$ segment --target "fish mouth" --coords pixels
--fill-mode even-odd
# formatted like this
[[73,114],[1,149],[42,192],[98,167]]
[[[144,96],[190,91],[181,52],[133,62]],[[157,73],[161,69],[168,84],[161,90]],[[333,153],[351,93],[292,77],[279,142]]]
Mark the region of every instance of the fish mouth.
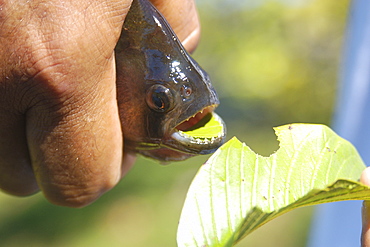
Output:
[[213,110],[217,107],[213,105],[214,106],[209,106],[203,109],[194,115],[182,122],[175,127],[171,135],[171,140],[169,146],[174,149],[185,152],[195,154],[208,154],[212,153],[217,149],[224,143],[226,136],[226,126],[222,118],[217,115]]
[[214,152],[224,143],[226,136],[226,126],[223,120],[214,111],[216,105],[206,107],[197,113],[196,114],[181,122],[174,128],[172,130],[168,136],[162,139],[159,145],[155,144],[141,143],[142,145],[137,151],[145,156],[158,160],[163,164],[167,164],[167,162],[184,160],[199,154],[209,154]]

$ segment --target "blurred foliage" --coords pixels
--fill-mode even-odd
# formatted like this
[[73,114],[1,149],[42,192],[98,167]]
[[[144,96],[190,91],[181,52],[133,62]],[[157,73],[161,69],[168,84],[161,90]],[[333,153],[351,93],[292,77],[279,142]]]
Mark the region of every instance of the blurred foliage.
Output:
[[[278,148],[272,128],[286,123],[299,122],[330,123],[335,98],[336,84],[348,6],[348,0],[279,0],[199,0],[198,4],[202,26],[202,40],[194,57],[209,73],[220,96],[221,104],[217,110],[227,124],[230,137],[235,135],[253,148],[256,152],[267,155]],[[175,240],[178,220],[187,189],[200,164],[208,157],[200,157],[164,167],[142,158],[118,186],[91,205],[82,209],[71,209],[51,205],[39,194],[26,198],[16,198],[0,193],[0,246],[131,246],[135,247],[148,246],[176,246]],[[278,246],[291,247],[304,246],[311,209],[305,208],[290,213],[269,223],[241,242],[238,246]]]
[[[253,129],[257,127],[263,131],[270,133],[270,137],[273,138],[271,127],[294,122],[312,122],[329,124],[334,102],[338,66],[348,5],[348,1],[337,1],[333,0],[323,1],[299,1],[300,4],[292,4],[293,1],[250,1],[253,7],[237,8],[227,6],[223,0],[212,1],[202,0],[200,4],[200,18],[203,25],[201,42],[195,57],[210,74],[221,98],[221,103],[219,110],[227,122],[232,135],[237,135],[243,140],[251,139],[249,135],[239,136],[239,131],[241,126]],[[215,6],[222,2],[223,9]]]

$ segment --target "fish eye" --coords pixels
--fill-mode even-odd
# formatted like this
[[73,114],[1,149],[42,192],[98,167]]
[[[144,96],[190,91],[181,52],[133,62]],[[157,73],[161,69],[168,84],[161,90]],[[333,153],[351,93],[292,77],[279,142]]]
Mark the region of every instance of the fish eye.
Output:
[[166,112],[172,109],[174,105],[173,97],[172,93],[170,89],[165,87],[162,85],[153,85],[148,89],[146,97],[146,101],[149,107],[153,110],[159,112]]

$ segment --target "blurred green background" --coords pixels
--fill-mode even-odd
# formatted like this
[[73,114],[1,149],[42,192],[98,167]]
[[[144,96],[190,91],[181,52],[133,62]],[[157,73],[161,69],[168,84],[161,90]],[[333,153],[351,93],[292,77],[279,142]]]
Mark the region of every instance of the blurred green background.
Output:
[[[219,94],[221,104],[217,111],[224,119],[228,127],[228,137],[236,136],[260,154],[269,155],[279,147],[271,127],[288,123],[303,122],[330,124],[335,99],[337,76],[340,69],[340,59],[346,20],[349,4],[348,0],[197,0],[202,26],[202,38],[194,57],[210,75]],[[113,189],[93,204],[83,209],[73,209],[54,206],[47,202],[40,193],[26,198],[16,198],[0,192],[0,246],[127,246],[131,247],[166,246],[176,246],[176,236],[177,224],[187,189],[198,168],[208,158],[203,156],[166,166],[162,166],[150,160],[140,158],[130,173]],[[305,246],[312,208],[302,208],[282,216],[267,224],[240,242],[237,246],[291,247]]]

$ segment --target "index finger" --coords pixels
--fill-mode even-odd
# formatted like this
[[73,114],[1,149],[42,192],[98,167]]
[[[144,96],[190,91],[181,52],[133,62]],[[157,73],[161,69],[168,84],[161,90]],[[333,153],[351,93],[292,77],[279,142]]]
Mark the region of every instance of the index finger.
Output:
[[186,49],[190,52],[194,51],[199,41],[200,35],[200,27],[199,20],[194,0],[150,0],[156,7],[165,17]]

